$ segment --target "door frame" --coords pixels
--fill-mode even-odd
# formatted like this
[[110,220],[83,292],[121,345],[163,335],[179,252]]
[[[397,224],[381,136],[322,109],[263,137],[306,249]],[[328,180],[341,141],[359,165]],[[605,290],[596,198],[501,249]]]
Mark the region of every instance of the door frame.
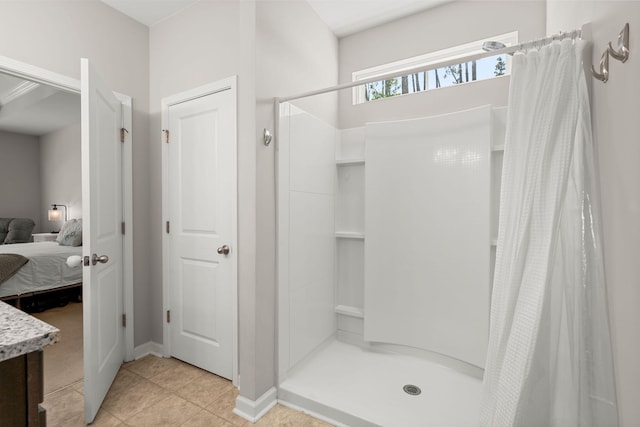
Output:
[[[133,140],[132,117],[132,100],[130,96],[115,93],[117,99],[121,101],[123,109],[124,127],[130,132],[123,145],[122,159],[123,197],[123,216],[126,226],[126,232],[123,238],[123,302],[127,323],[124,334],[125,346],[125,361],[134,360],[134,315],[133,292],[133,212],[132,179],[133,164],[132,151]],[[6,74],[56,88],[70,93],[81,94],[80,81],[48,70],[25,63],[0,55],[0,73]]]
[[[232,279],[233,283],[232,296],[232,335],[233,339],[232,348],[232,382],[237,388],[238,384],[238,276],[237,250],[238,242],[237,190],[238,186],[237,165],[237,148],[238,144],[237,129],[237,76],[233,76],[207,84],[170,96],[161,99],[161,125],[163,130],[169,127],[168,119],[169,108],[174,105],[227,90],[231,91],[233,118],[233,132],[236,155],[233,164],[233,179],[236,198],[236,203],[232,205],[232,225],[230,246],[234,249],[235,254],[232,267]],[[171,290],[169,266],[170,259],[169,242],[169,236],[165,228],[165,222],[169,220],[168,167],[169,161],[168,148],[164,131],[162,134],[162,216],[163,220],[162,231],[163,275],[162,285],[163,289],[163,357],[171,357],[171,339],[170,328],[165,315],[171,306]]]

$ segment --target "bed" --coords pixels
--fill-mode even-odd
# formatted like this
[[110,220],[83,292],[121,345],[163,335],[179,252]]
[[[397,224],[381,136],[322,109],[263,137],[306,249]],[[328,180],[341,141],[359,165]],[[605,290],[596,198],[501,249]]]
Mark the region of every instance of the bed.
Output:
[[0,299],[14,304],[19,308],[41,311],[49,304],[55,302],[61,305],[71,294],[75,298],[82,298],[80,293],[82,281],[82,267],[69,267],[66,262],[71,255],[79,260],[82,252],[82,219],[72,219],[64,223],[55,241],[41,242],[33,242],[32,232],[35,222],[28,218],[0,218],[0,279]]
[[82,282],[82,267],[69,268],[66,263],[68,257],[75,255],[82,256],[82,246],[64,246],[55,241],[51,242],[23,243],[0,245],[0,253],[11,254],[21,254],[30,260],[24,265],[11,277],[0,284],[0,299],[4,300],[17,298],[71,286],[79,286]]

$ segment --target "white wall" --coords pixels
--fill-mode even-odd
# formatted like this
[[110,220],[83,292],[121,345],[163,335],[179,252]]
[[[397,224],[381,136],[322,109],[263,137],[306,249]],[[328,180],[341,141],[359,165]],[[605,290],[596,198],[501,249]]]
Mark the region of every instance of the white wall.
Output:
[[148,77],[149,73],[148,48],[148,28],[96,0],[70,1],[38,1],[6,0],[0,2],[0,54],[74,78],[80,77],[80,57],[87,57],[114,90],[133,97],[133,128],[135,141],[133,145],[134,261],[135,345],[146,343],[151,337],[151,319],[148,302],[149,298],[149,219],[150,210],[148,200],[149,168],[148,155],[149,149],[148,132]]
[[[521,41],[533,40],[545,34],[545,3],[541,1],[457,1],[340,39],[340,82],[352,81],[352,72],[471,42],[476,40],[517,30]],[[340,129],[358,127],[370,122],[422,117],[458,111],[488,104],[495,106],[507,105],[508,78],[499,78],[409,95],[352,106],[351,90],[342,90],[339,97],[340,115]]]
[[640,89],[640,52],[637,48],[640,44],[640,3],[629,1],[548,1],[547,6],[547,30],[549,34],[580,27],[584,23],[592,22],[593,35],[593,63],[597,64],[609,41],[616,46],[617,35],[627,21],[630,25],[630,59],[624,64],[612,59],[610,63],[610,80],[605,84],[590,78],[592,86],[592,112],[595,148],[599,167],[606,280],[607,282],[619,408],[622,426],[629,427],[640,425],[640,336],[639,330],[640,326],[640,264],[637,259],[640,252],[640,185],[640,145],[637,140],[640,133],[640,105],[637,100]]
[[36,224],[33,232],[43,231],[41,220],[40,203],[40,146],[38,137],[34,136],[18,134],[10,132],[0,131],[0,217],[5,218],[15,217],[22,218],[31,218]]
[[334,285],[336,249],[334,215],[334,196],[336,171],[335,156],[335,145],[338,134],[337,129],[316,117],[288,103],[282,106],[279,140],[279,201],[280,239],[278,246],[279,285],[278,290],[279,311],[278,333],[280,382],[284,379],[287,372],[335,333],[336,325]]
[[[275,327],[276,311],[275,252],[276,244],[275,226],[276,222],[275,191],[275,154],[278,142],[276,137],[276,146],[264,147],[261,134],[264,128],[274,130],[274,117],[273,98],[290,95],[337,84],[338,62],[338,43],[336,38],[304,0],[283,1],[271,0],[259,0],[256,4],[255,27],[255,72],[256,106],[255,112],[256,188],[257,207],[256,224],[256,250],[255,317],[254,346],[257,356],[255,366],[261,374],[256,376],[256,396],[259,396],[275,384]],[[330,94],[300,105],[330,124],[337,123],[337,103],[335,94]]]
[[66,205],[68,209],[67,218],[70,219],[82,217],[82,182],[81,178],[80,125],[76,124],[49,133],[40,137],[40,180],[41,196],[40,221],[42,231],[59,230],[63,222],[48,222],[48,210],[53,203]]

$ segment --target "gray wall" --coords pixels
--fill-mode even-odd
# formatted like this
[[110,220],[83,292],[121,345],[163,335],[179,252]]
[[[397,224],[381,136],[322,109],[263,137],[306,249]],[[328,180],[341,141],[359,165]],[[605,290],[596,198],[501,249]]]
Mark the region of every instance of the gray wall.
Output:
[[48,221],[47,211],[52,203],[65,204],[68,208],[67,219],[82,218],[82,193],[80,139],[80,123],[48,133],[40,137],[40,181],[41,195],[40,224],[43,224],[44,231],[49,231],[53,229],[60,229],[62,222],[52,222]]
[[148,254],[149,248],[149,175],[148,102],[149,98],[148,83],[149,69],[148,50],[148,28],[125,16],[97,0],[69,1],[38,1],[6,0],[0,2],[0,54],[74,78],[80,78],[80,57],[88,58],[94,67],[114,90],[132,96],[134,141],[133,148],[134,262],[135,345],[150,341],[151,336],[151,319],[149,303],[150,283]]
[[[386,24],[375,27],[340,39],[340,82],[351,81],[352,72],[471,42],[477,40],[517,30],[521,41],[527,41],[543,36],[545,32],[545,3],[541,1],[456,1]],[[488,104],[499,106],[507,105],[508,78],[498,78],[466,85],[443,88],[418,94],[353,105],[350,90],[342,90],[339,97],[340,115],[340,129],[363,126],[367,121],[371,122],[421,117],[458,111]]]
[[30,218],[36,222],[34,233],[42,230],[40,202],[40,146],[38,137],[34,136],[18,134],[10,132],[0,131],[0,217],[11,217]]
[[[238,123],[239,329],[241,390],[243,396],[255,400],[275,384],[275,238],[274,147],[265,148],[261,142],[262,128],[273,129],[273,98],[336,83],[337,69],[337,40],[308,5],[300,0],[284,2],[275,1],[241,2],[199,2],[150,29],[150,133],[152,141],[160,141],[160,101],[164,97],[233,75],[238,75]],[[150,150],[152,224],[151,243],[152,287],[151,300],[153,341],[162,342],[161,199],[161,151],[159,143]],[[335,98],[324,103],[318,110],[332,121],[337,121]]]
[[606,280],[607,282],[619,408],[622,426],[630,427],[640,425],[640,364],[640,308],[640,264],[637,259],[640,252],[640,185],[640,147],[638,135],[640,135],[640,104],[637,99],[640,92],[640,52],[637,48],[640,44],[640,3],[627,1],[548,1],[547,29],[549,33],[576,28],[591,21],[593,33],[593,63],[597,64],[609,41],[616,46],[617,35],[627,21],[630,25],[630,59],[624,64],[612,59],[610,63],[610,80],[605,84],[589,77],[592,88],[591,99],[595,149],[599,167]]
[[[239,24],[240,20],[240,8],[237,2],[212,2],[204,1],[197,3],[151,28],[149,34],[150,46],[150,122],[149,133],[153,142],[149,150],[150,170],[149,203],[152,208],[150,214],[151,231],[149,252],[151,281],[150,302],[152,329],[151,339],[159,344],[163,342],[162,293],[162,209],[161,119],[160,103],[162,98],[231,76],[240,74],[238,82],[240,88],[250,77],[241,74],[241,56]],[[246,158],[239,149],[239,176],[247,175]],[[250,245],[251,236],[244,236],[246,240],[240,240],[240,266],[245,262],[243,249]],[[241,193],[241,205],[252,202]],[[249,207],[239,211],[241,216],[251,211]],[[240,281],[246,279],[240,271]]]

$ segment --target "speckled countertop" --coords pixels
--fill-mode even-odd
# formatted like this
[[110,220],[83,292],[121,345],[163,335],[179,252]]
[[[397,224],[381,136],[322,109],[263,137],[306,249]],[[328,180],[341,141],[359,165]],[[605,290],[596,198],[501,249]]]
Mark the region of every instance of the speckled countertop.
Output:
[[8,359],[41,349],[45,346],[57,342],[60,330],[1,301],[0,303],[0,361]]

